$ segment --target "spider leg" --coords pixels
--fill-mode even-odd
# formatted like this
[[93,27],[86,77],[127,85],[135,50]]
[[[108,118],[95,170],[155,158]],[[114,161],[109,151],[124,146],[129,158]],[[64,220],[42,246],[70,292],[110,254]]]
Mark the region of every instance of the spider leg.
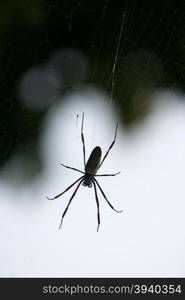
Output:
[[95,197],[97,205],[97,217],[98,223],[97,232],[98,232],[100,224],[100,217],[99,206],[99,202],[97,192],[96,184],[93,180],[92,182],[94,186],[95,196]]
[[61,163],[60,165],[61,165],[66,168],[74,170],[83,174],[86,174],[84,172],[78,169],[65,165]]
[[56,196],[52,198],[47,197],[48,200],[53,200],[59,197],[66,192],[74,185],[80,180],[84,177],[83,176],[79,178],[74,182],[67,188],[61,193]]
[[119,173],[109,174],[102,174],[94,175],[94,177],[100,176],[98,177],[105,176],[115,176],[121,173],[122,172],[117,172]]
[[116,212],[120,213],[124,210],[121,210],[119,211],[114,208],[107,198],[104,192],[96,179],[94,177],[94,180],[99,188],[104,198],[112,209]]
[[83,180],[82,178],[81,180],[77,186],[70,199],[67,206],[64,211],[62,215],[62,216],[59,228],[60,229],[62,225],[63,219],[65,215],[66,214],[70,204],[71,204],[72,200],[74,197],[81,184]]
[[100,164],[99,167],[99,169],[106,158],[109,152],[113,146],[115,142],[117,133],[118,123],[118,121],[116,125],[115,133],[113,141],[109,147],[107,151]]
[[85,143],[83,131],[84,116],[84,112],[82,115],[81,133],[81,137],[83,148],[83,154],[84,166],[84,170],[85,168],[86,163],[85,154]]

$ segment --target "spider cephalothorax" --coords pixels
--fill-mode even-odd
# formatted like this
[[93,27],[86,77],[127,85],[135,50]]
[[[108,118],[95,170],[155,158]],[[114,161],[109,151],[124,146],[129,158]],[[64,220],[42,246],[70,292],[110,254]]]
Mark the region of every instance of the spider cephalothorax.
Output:
[[94,186],[95,197],[97,205],[97,216],[98,224],[97,231],[98,231],[100,223],[99,203],[97,191],[97,187],[98,187],[101,193],[108,204],[114,211],[118,212],[122,212],[122,209],[121,211],[117,211],[112,205],[107,198],[101,187],[95,177],[100,176],[98,177],[105,176],[114,176],[120,173],[120,172],[113,174],[104,174],[96,175],[96,174],[98,170],[101,166],[108,154],[110,150],[113,146],[115,142],[117,132],[118,124],[117,122],[116,127],[114,138],[114,139],[104,156],[101,162],[101,158],[102,152],[100,147],[96,146],[91,153],[87,162],[86,164],[85,151],[85,142],[83,133],[84,113],[82,116],[81,133],[81,137],[83,148],[84,170],[85,171],[82,171],[78,169],[61,164],[63,166],[70,169],[74,170],[83,174],[84,175],[79,178],[61,193],[53,198],[46,197],[50,200],[53,200],[59,197],[67,191],[72,187],[78,182],[79,182],[69,201],[67,206],[62,215],[61,223],[60,224],[59,229],[61,228],[62,222],[65,215],[68,209],[70,204],[76,193],[81,184],[90,188]]

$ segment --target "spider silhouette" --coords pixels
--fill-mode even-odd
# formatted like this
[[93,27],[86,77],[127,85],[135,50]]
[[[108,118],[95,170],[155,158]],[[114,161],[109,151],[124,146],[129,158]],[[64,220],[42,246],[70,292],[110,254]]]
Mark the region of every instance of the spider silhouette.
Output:
[[101,158],[102,152],[100,147],[96,146],[92,151],[88,160],[86,164],[86,158],[85,143],[83,131],[84,119],[84,113],[82,114],[81,133],[81,137],[83,148],[84,171],[62,164],[61,165],[66,168],[82,173],[83,175],[74,182],[61,193],[52,198],[47,197],[48,200],[52,200],[56,199],[62,195],[70,189],[78,182],[79,182],[70,199],[62,215],[62,216],[59,228],[60,229],[62,225],[63,220],[71,203],[79,188],[81,184],[90,188],[91,188],[93,184],[95,195],[95,196],[97,207],[97,219],[98,223],[97,232],[99,229],[100,223],[99,200],[98,201],[97,187],[98,187],[101,193],[108,204],[115,212],[120,213],[124,210],[119,211],[115,209],[111,203],[110,203],[100,185],[95,177],[111,176],[115,176],[119,174],[120,172],[112,174],[96,174],[98,170],[101,166],[106,158],[109,152],[115,143],[117,133],[118,123],[116,125],[115,133],[114,138],[112,142],[104,156],[101,162]]

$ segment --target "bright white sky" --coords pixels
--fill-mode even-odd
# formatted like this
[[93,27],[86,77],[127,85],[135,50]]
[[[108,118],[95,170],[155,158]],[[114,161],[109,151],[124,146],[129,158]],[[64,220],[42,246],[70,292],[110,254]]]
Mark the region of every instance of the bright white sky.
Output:
[[47,201],[45,196],[53,196],[61,192],[81,175],[78,173],[65,169],[58,164],[62,163],[78,168],[83,169],[82,148],[80,137],[81,113],[85,113],[84,131],[87,151],[87,157],[96,145],[100,145],[104,154],[113,139],[118,114],[108,105],[103,95],[92,89],[77,93],[67,98],[66,104],[52,108],[45,121],[40,148],[41,156],[43,160],[44,172],[34,183],[24,186],[13,185],[0,179],[0,234],[1,238],[0,277],[109,277],[185,277],[185,188],[184,184],[185,174],[185,101],[182,101],[184,96],[164,91],[152,96],[156,104],[150,117],[129,135],[122,127],[120,121],[116,143],[110,154],[103,165],[100,173],[109,173],[121,171],[120,175],[113,177],[98,178],[99,182],[111,203],[118,209],[123,209],[124,213],[118,214],[113,212],[99,193],[101,221],[99,232],[96,232],[97,224],[96,204],[93,190],[82,186],[75,197],[64,219],[63,226],[59,232],[58,228],[62,214],[74,189],[69,191],[62,197],[54,201]]

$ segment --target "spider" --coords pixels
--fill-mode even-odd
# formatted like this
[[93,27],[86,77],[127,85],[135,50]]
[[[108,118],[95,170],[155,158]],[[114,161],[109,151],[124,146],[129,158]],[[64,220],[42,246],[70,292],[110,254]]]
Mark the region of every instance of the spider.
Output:
[[70,199],[62,215],[62,216],[59,228],[60,229],[62,225],[64,217],[66,214],[69,207],[79,188],[81,184],[90,188],[93,186],[94,188],[95,196],[97,207],[97,219],[98,223],[97,230],[98,232],[100,224],[99,199],[98,201],[97,187],[98,187],[101,193],[108,204],[115,212],[120,213],[124,210],[119,211],[114,208],[107,198],[105,194],[100,185],[95,177],[110,176],[115,176],[119,174],[120,172],[112,174],[100,174],[96,175],[96,174],[98,170],[101,166],[106,158],[109,152],[113,146],[115,142],[117,133],[118,123],[116,125],[115,133],[114,138],[112,142],[104,156],[101,162],[101,158],[102,152],[100,147],[96,146],[92,151],[88,160],[86,164],[86,158],[85,143],[83,131],[84,119],[84,113],[82,114],[81,133],[81,138],[83,149],[83,153],[84,171],[62,164],[61,165],[66,168],[82,173],[83,175],[74,182],[61,193],[52,198],[47,197],[48,200],[52,200],[56,199],[62,195],[70,189],[78,182],[79,182]]

